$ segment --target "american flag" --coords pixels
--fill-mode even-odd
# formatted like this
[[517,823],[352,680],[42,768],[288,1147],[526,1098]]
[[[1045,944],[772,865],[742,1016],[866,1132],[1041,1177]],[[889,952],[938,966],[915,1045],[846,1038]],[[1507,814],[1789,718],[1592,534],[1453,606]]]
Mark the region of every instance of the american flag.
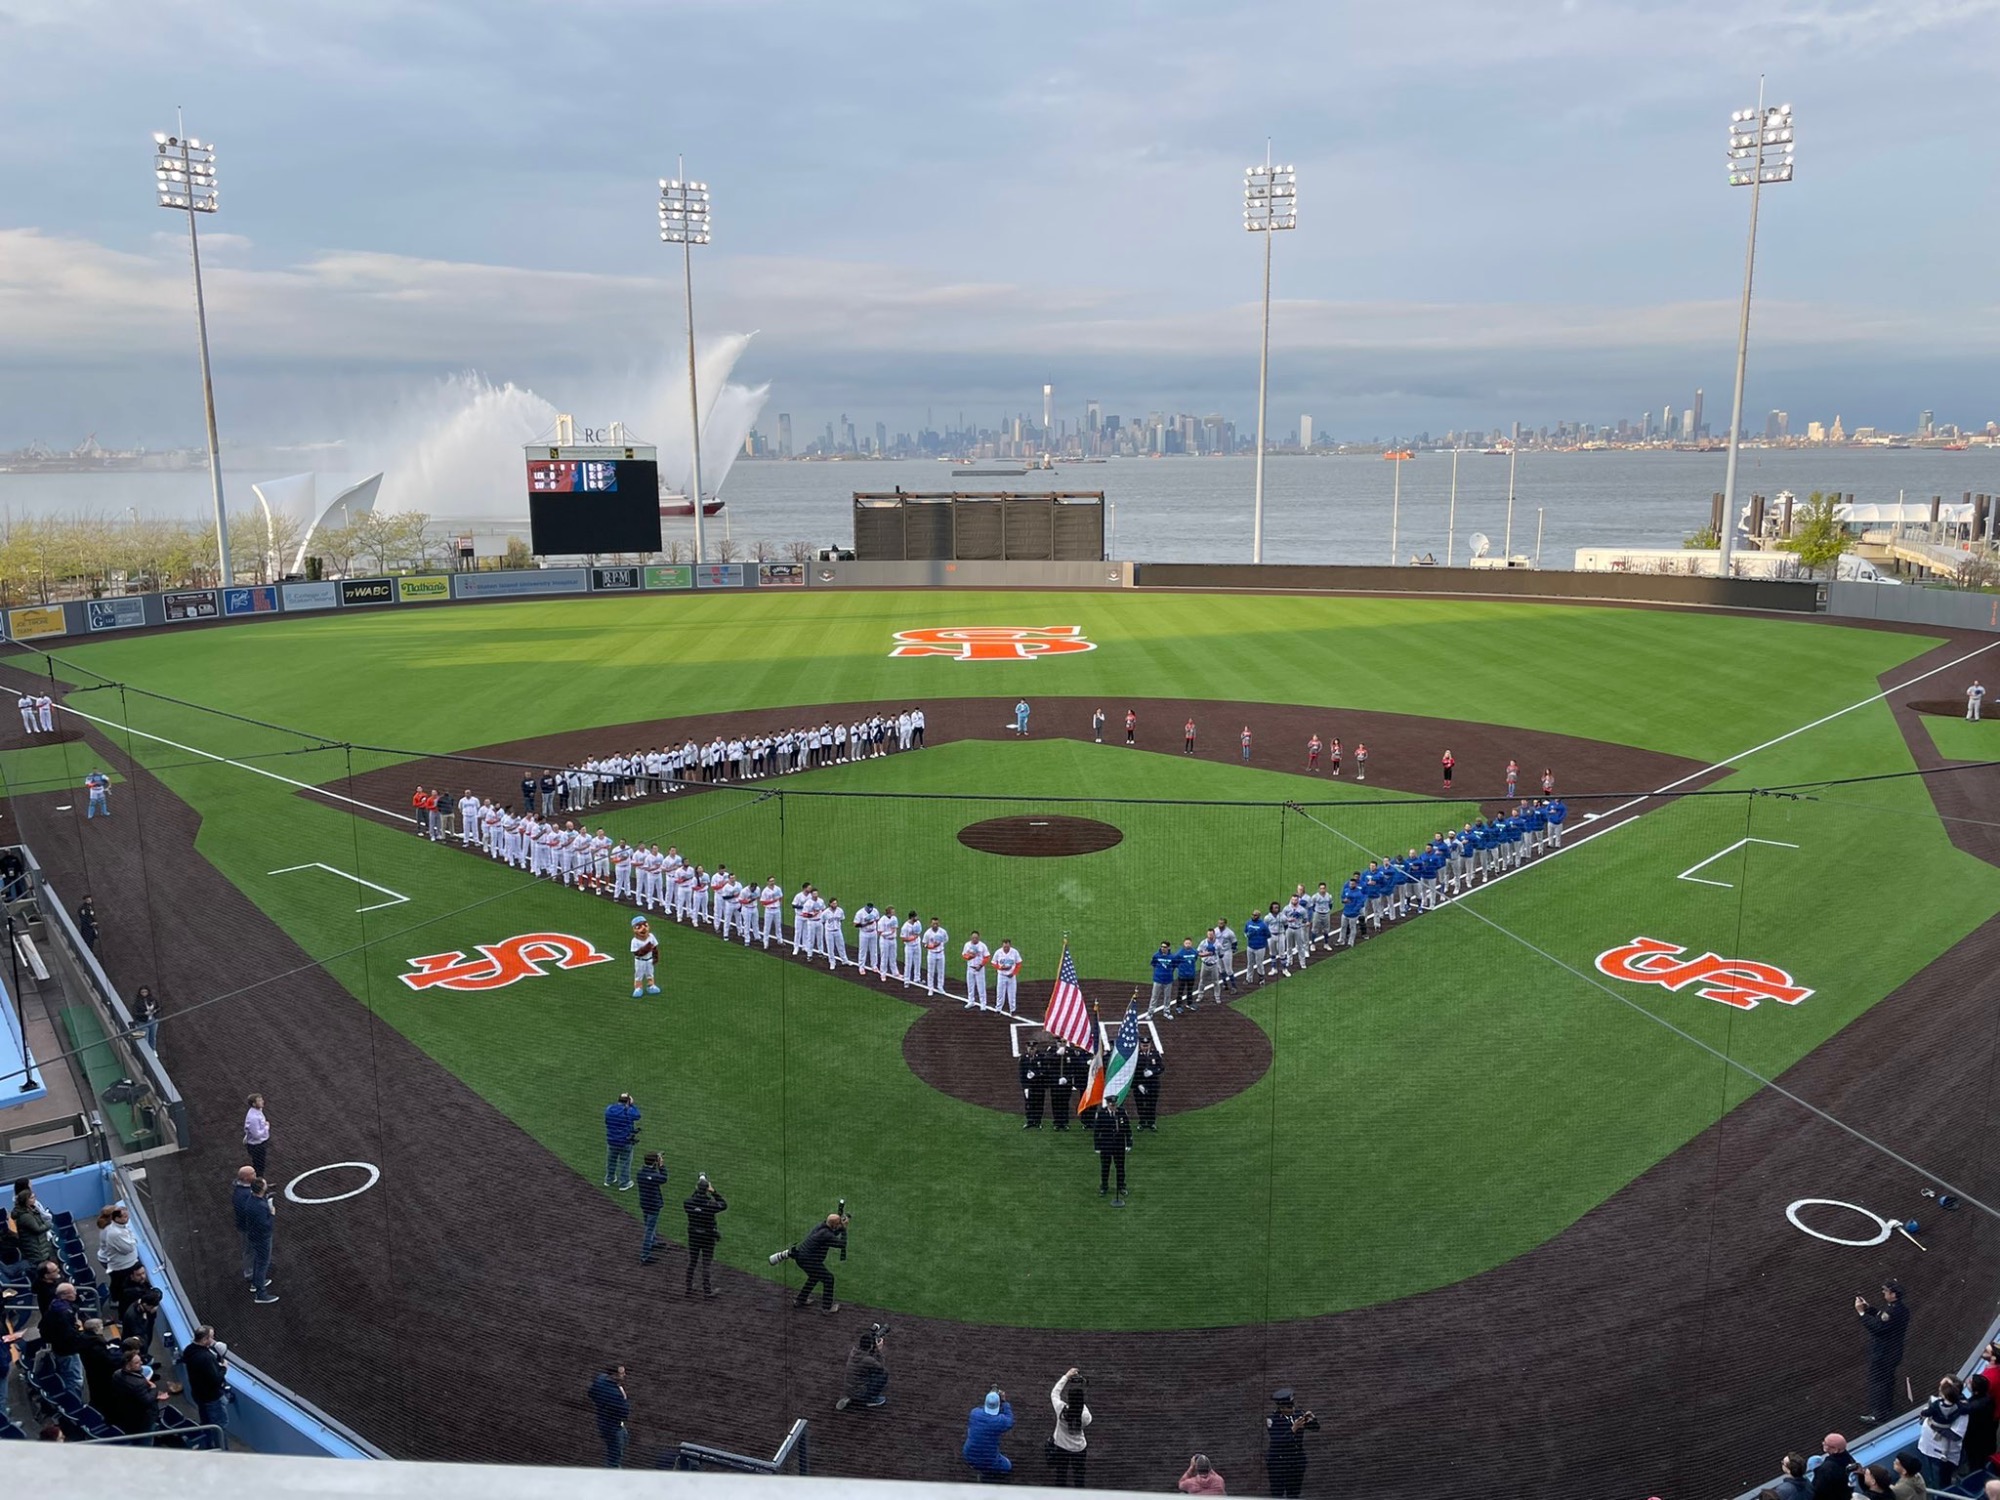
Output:
[[1059,972],[1043,1024],[1046,1031],[1073,1046],[1089,1051],[1095,1051],[1095,1032],[1081,990],[1075,966],[1066,940],[1062,950]]

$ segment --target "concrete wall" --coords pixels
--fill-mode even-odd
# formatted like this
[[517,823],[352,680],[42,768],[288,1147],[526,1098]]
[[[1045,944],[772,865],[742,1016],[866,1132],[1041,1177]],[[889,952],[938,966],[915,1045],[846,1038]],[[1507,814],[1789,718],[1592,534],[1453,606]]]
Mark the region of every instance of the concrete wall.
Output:
[[809,583],[814,588],[916,588],[1117,589],[1130,587],[1133,564],[1113,562],[934,561],[910,562],[820,562],[809,565]]
[[1148,588],[1444,594],[1520,598],[1591,599],[1811,613],[1819,607],[1821,585],[1803,582],[1533,570],[1225,564],[1143,564],[1137,565],[1135,587]]
[[1929,624],[1947,628],[2000,632],[2000,594],[1972,593],[1905,585],[1835,582],[1829,588],[1827,609],[1829,614],[1863,619]]

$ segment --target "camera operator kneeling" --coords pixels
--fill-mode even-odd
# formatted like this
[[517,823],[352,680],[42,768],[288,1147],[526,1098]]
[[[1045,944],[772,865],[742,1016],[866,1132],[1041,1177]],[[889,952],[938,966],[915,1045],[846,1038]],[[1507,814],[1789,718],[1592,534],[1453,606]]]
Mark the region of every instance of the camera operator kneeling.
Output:
[[860,1334],[856,1345],[847,1358],[843,1394],[835,1403],[835,1409],[844,1411],[852,1407],[879,1407],[887,1404],[886,1389],[889,1378],[885,1361],[885,1347],[889,1329],[878,1323]]

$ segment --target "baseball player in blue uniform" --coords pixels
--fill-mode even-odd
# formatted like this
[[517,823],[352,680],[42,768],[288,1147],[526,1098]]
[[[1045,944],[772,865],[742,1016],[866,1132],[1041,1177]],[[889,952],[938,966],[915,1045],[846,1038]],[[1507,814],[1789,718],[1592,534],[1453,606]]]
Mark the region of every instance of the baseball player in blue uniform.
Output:
[[1177,965],[1170,943],[1163,939],[1151,958],[1151,990],[1147,1015],[1170,1009],[1172,1001],[1172,987]]
[[1342,915],[1340,938],[1342,944],[1351,948],[1357,944],[1361,935],[1361,918],[1366,902],[1360,872],[1355,872],[1343,885],[1340,898]]
[[1015,707],[1015,732],[1020,736],[1025,737],[1028,733],[1028,727],[1030,711],[1029,706],[1025,700],[1020,700]]
[[1263,914],[1254,910],[1245,921],[1244,938],[1247,952],[1246,977],[1262,979],[1272,971],[1269,955],[1270,929]]

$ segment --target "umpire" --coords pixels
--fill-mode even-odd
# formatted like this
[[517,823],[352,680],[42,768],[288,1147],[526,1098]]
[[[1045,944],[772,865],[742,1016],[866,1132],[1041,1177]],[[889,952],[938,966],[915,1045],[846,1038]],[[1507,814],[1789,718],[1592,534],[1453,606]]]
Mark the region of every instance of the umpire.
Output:
[[831,1314],[840,1311],[840,1304],[834,1300],[834,1278],[827,1265],[828,1252],[835,1249],[846,1250],[848,1217],[840,1212],[830,1214],[793,1247],[773,1253],[768,1259],[773,1266],[791,1258],[806,1274],[807,1280],[795,1299],[794,1306],[801,1309],[808,1305],[815,1285],[822,1287],[822,1313]]
[[1052,1069],[1046,1042],[1032,1045],[1023,1053],[1019,1061],[1019,1075],[1023,1098],[1024,1118],[1023,1129],[1039,1129],[1048,1095]]
[[1140,1130],[1156,1131],[1155,1120],[1160,1100],[1160,1092],[1164,1066],[1163,1058],[1149,1037],[1142,1040],[1136,1062],[1136,1077],[1133,1094],[1137,1097]]

